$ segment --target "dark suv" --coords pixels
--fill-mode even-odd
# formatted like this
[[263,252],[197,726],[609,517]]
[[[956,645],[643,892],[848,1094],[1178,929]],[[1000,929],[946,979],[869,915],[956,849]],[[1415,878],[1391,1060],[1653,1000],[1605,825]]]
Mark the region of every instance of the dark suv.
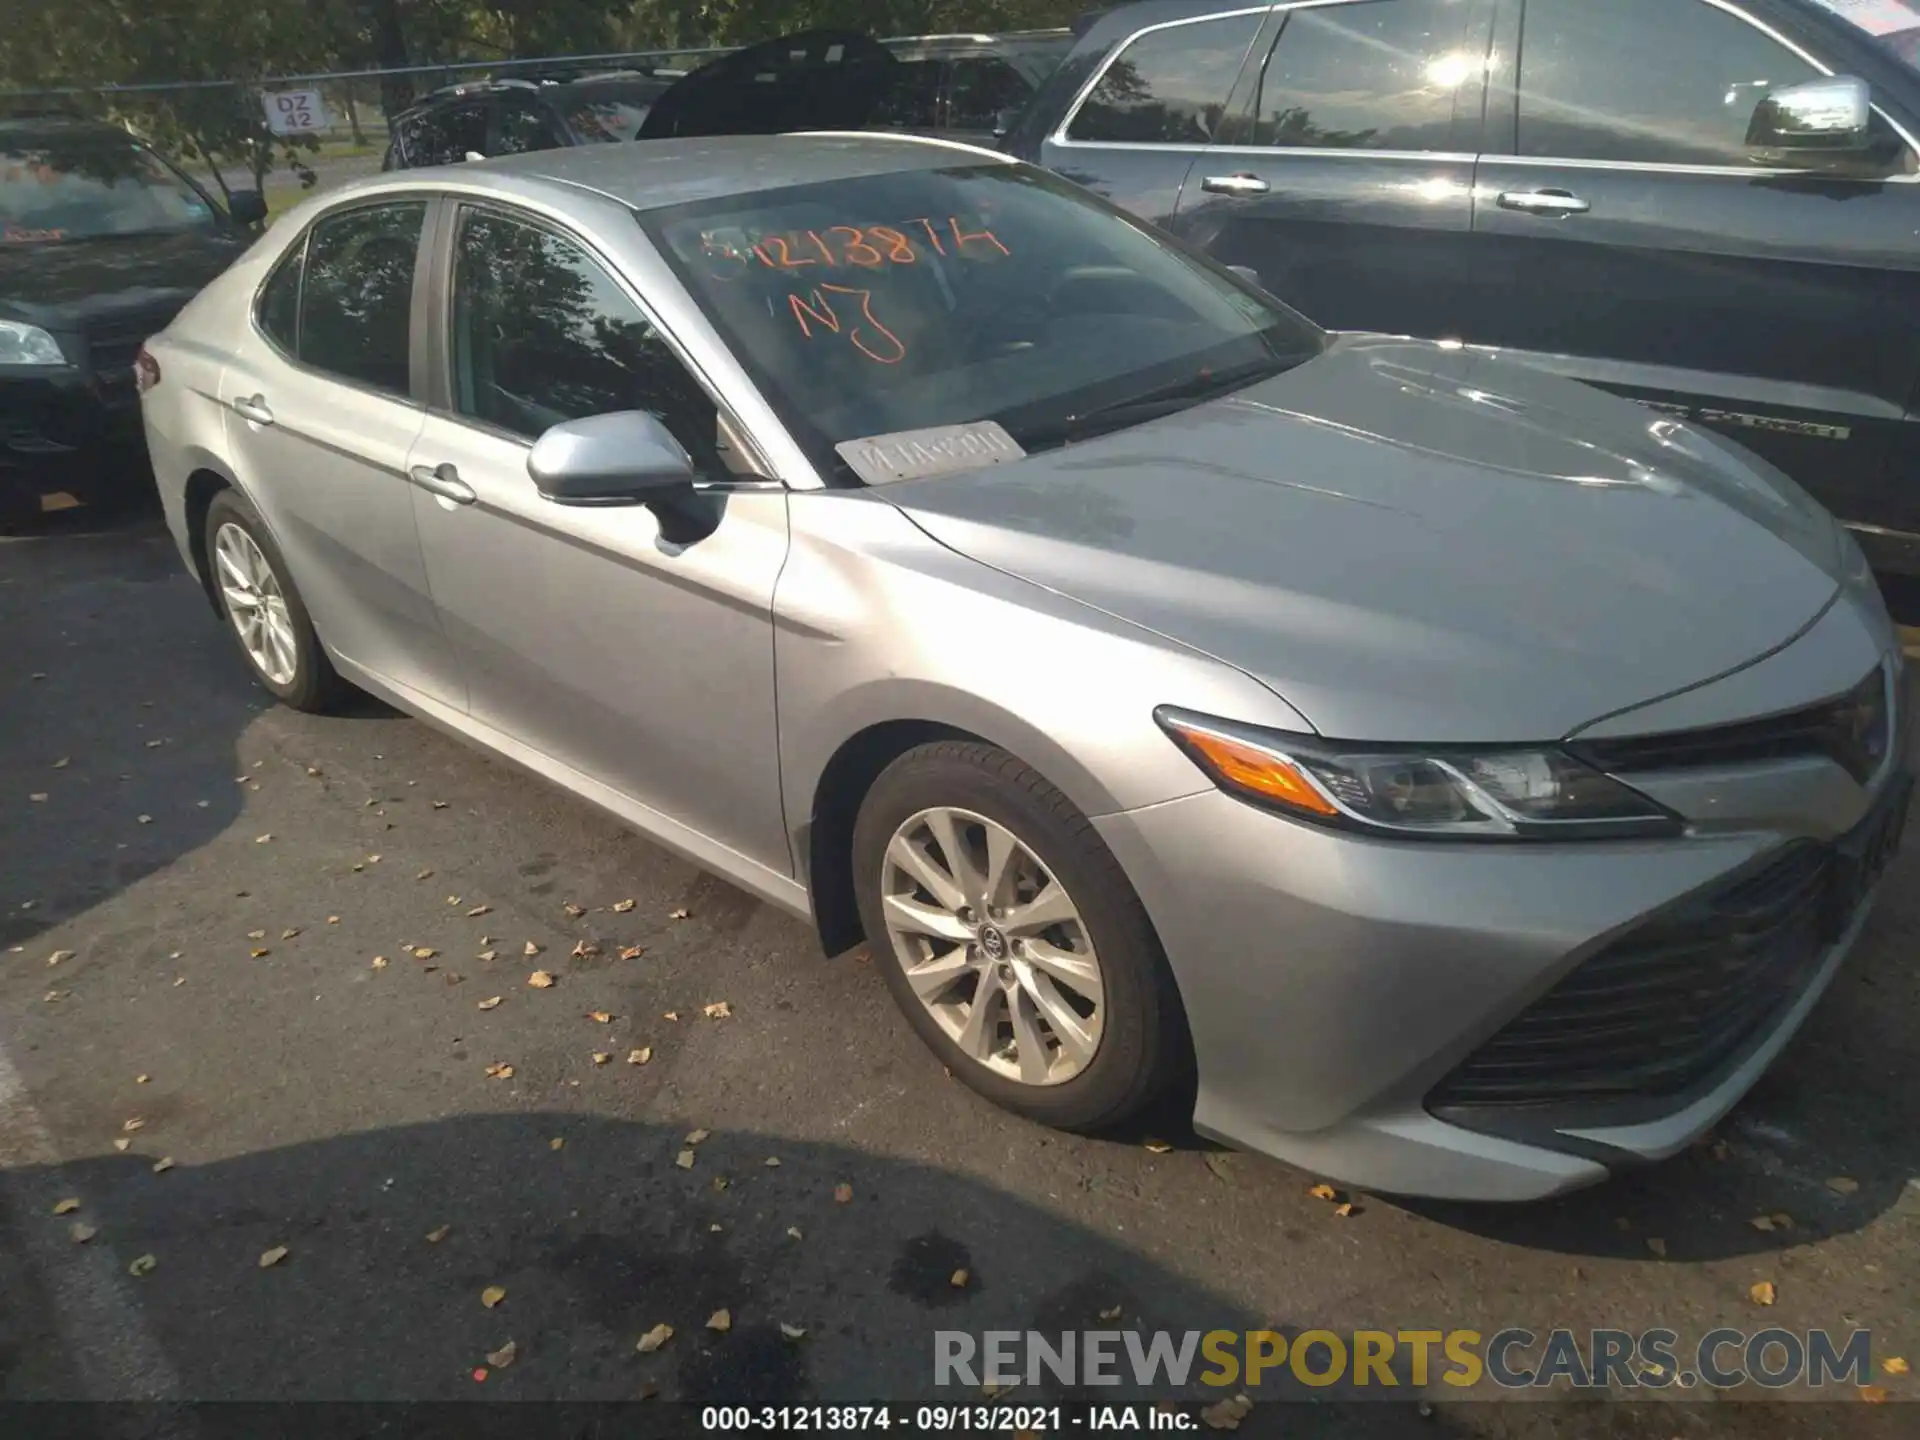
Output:
[[1920,574],[1920,71],[1818,0],[1358,0],[1250,6],[1223,0],[1152,0],[1099,14],[1007,137],[1007,147],[1160,222],[1224,263],[1256,270],[1263,285],[1329,328],[1409,334],[1491,347],[1714,427],[1780,465],[1853,527],[1877,568]]

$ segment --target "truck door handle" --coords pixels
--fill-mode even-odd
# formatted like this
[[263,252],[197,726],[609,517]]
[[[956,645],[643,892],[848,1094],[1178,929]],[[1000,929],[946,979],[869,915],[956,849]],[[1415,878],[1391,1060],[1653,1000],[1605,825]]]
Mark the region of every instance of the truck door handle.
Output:
[[231,407],[235,413],[252,423],[264,426],[273,424],[275,418],[263,395],[257,394],[251,397],[237,398],[231,401]]
[[432,467],[420,465],[410,467],[409,474],[413,482],[431,493],[459,504],[473,504],[477,497],[475,491],[459,477],[456,467],[449,462]]
[[1204,192],[1240,197],[1267,194],[1271,186],[1265,181],[1246,172],[1227,175],[1204,177],[1200,186]]
[[1585,213],[1592,209],[1589,202],[1563,189],[1542,189],[1531,191],[1511,191],[1499,193],[1497,203],[1501,208],[1535,214],[1566,215]]

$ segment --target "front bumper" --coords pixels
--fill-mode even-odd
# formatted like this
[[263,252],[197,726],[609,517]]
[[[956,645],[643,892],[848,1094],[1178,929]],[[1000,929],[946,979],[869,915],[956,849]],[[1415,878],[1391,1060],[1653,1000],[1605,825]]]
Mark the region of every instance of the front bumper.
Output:
[[50,367],[30,373],[0,376],[0,497],[9,509],[38,510],[41,497],[62,491],[87,500],[133,491],[148,483],[142,463],[145,444],[132,372]]
[[[1702,831],[1677,840],[1549,846],[1389,842],[1287,822],[1215,791],[1095,820],[1155,921],[1180,987],[1199,1063],[1195,1125],[1202,1133],[1371,1190],[1473,1200],[1529,1201],[1595,1183],[1620,1166],[1660,1159],[1683,1148],[1727,1112],[1775,1058],[1825,989],[1864,925],[1870,893],[1810,947],[1779,1000],[1682,1090],[1624,1105],[1438,1110],[1444,1082],[1585,962],[1647,926],[1772,865],[1788,846],[1834,845],[1839,834],[1793,834],[1765,826]],[[1904,745],[1869,793],[1856,785],[1839,828],[1857,826],[1904,773]],[[1771,799],[1778,787],[1756,771],[1756,793]]]

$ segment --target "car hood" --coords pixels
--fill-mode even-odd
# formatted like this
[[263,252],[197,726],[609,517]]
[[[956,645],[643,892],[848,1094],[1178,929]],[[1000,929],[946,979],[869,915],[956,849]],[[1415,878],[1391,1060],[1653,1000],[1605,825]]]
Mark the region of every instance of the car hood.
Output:
[[724,55],[682,78],[654,101],[636,135],[637,139],[720,135],[773,134],[807,130],[850,130],[864,128],[889,88],[897,63],[889,50],[859,31],[819,29],[785,35]]
[[117,236],[65,242],[0,247],[0,314],[54,330],[84,330],[98,320],[131,313],[172,314],[243,252],[248,240],[224,230]]
[[990,469],[892,484],[880,492],[949,548],[1204,651],[1257,677],[1332,738],[1424,742],[1554,740],[1600,717],[1700,684],[1783,646],[1834,602],[1847,551],[1837,524],[1778,470],[1704,432],[1601,392],[1463,349],[1361,338],[1337,342],[1321,357],[1261,384],[1164,419]]

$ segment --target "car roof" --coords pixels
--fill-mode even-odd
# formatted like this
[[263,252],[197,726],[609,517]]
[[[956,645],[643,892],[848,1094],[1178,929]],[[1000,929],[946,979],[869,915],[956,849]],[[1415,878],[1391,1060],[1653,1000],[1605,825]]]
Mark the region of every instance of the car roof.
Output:
[[16,144],[35,144],[76,140],[112,140],[124,143],[136,142],[138,138],[122,128],[106,122],[86,118],[43,114],[16,116],[0,115],[0,141]]
[[455,174],[469,181],[490,173],[592,190],[639,211],[791,186],[975,163],[1017,163],[1004,154],[954,142],[880,133],[810,133],[647,140],[547,150],[401,173],[420,184],[432,185],[434,177]]

